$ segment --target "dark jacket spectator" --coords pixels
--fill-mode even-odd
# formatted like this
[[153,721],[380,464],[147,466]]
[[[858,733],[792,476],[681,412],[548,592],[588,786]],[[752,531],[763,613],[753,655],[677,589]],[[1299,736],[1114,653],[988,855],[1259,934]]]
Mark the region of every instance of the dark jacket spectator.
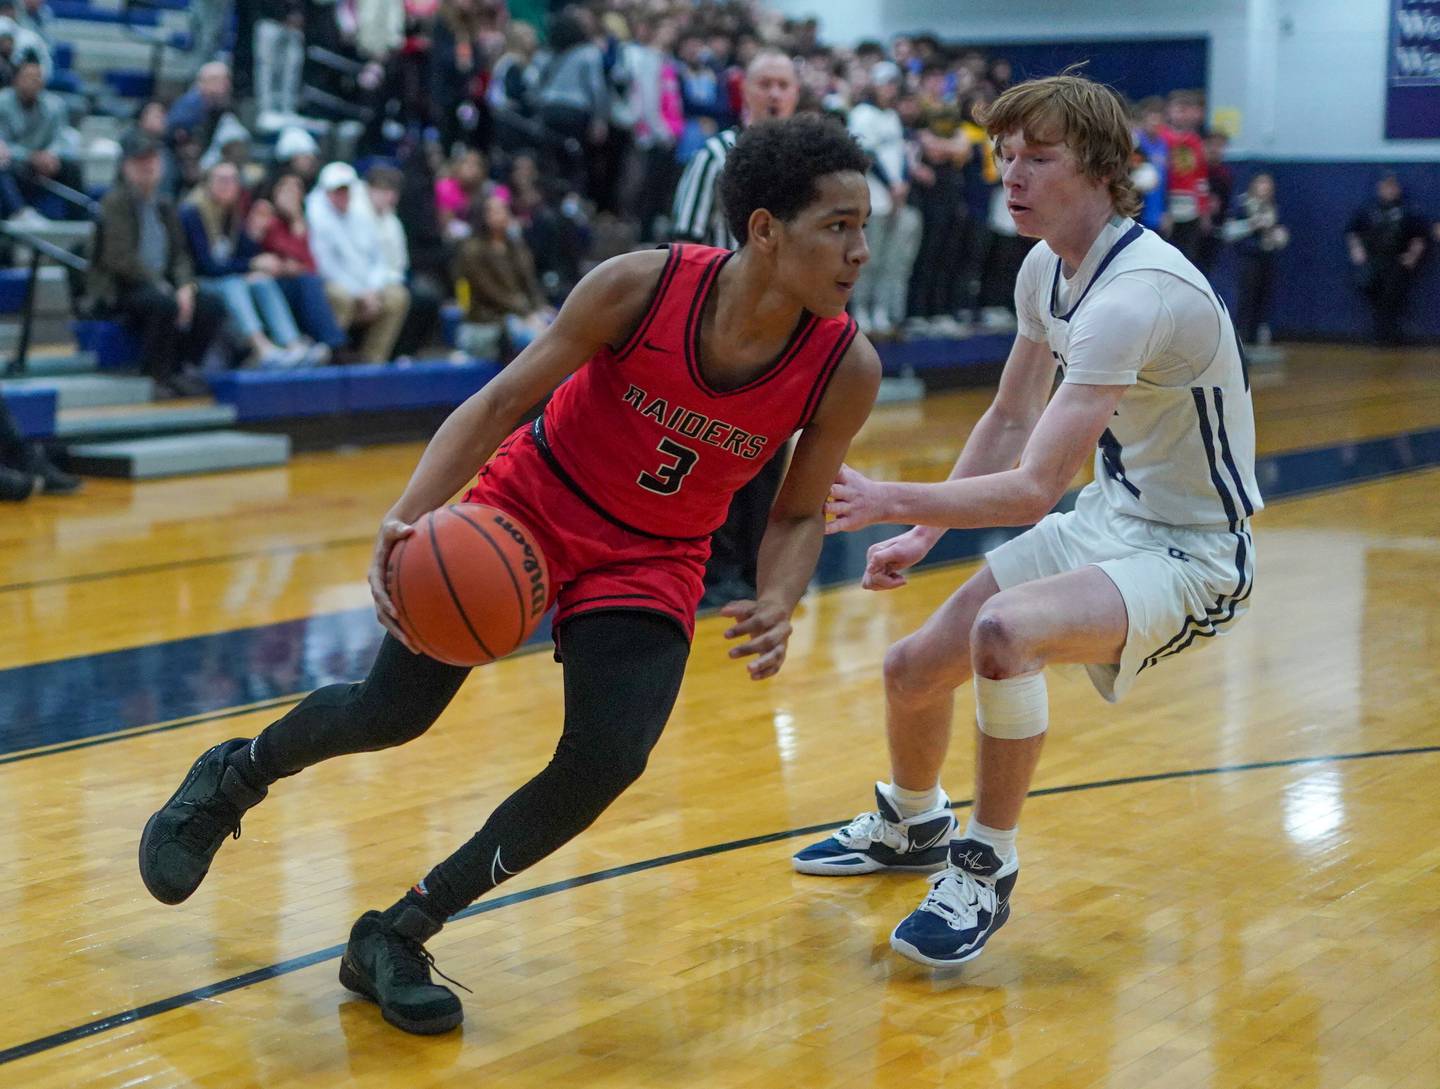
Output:
[[[465,317],[468,322],[487,323],[503,320],[508,314],[525,317],[547,306],[536,275],[533,257],[522,239],[507,235],[499,237],[472,237],[462,244],[456,259],[456,279],[465,281],[469,290],[469,303]],[[492,203],[504,205],[500,198],[490,198]]]
[[1403,341],[1402,321],[1407,298],[1426,245],[1428,230],[1426,219],[1406,204],[1402,187],[1394,174],[1386,174],[1377,183],[1375,200],[1356,211],[1347,226],[1346,235],[1351,261],[1356,269],[1358,286],[1372,307],[1375,336],[1381,344],[1397,344]]
[[208,389],[201,380],[182,371],[183,365],[197,363],[216,338],[224,313],[219,301],[197,291],[185,236],[173,203],[158,191],[161,169],[158,144],[142,133],[131,133],[123,144],[122,182],[114,186],[101,202],[97,234],[89,272],[89,293],[99,308],[127,319],[141,340],[140,361],[157,383],[162,396],[199,395]]
[[1204,136],[1207,171],[1209,217],[1207,230],[1202,236],[1197,251],[1197,266],[1208,278],[1212,275],[1221,245],[1225,223],[1232,208],[1234,185],[1233,171],[1224,159],[1228,144],[1228,135],[1221,130],[1212,130]]
[[512,351],[522,350],[553,320],[554,312],[547,304],[535,271],[535,262],[504,199],[490,196],[476,222],[474,234],[461,245],[455,261],[455,278],[468,296],[468,305],[460,333],[460,347],[476,355],[495,355],[500,350],[502,333]]
[[[174,291],[194,284],[194,272],[184,231],[174,202],[157,192],[148,200],[164,232],[163,247],[164,263],[158,268],[142,254],[140,247],[140,209],[147,199],[129,181],[127,169],[125,180],[111,189],[100,203],[95,255],[89,270],[89,291],[93,300],[105,307],[113,305],[128,292],[147,285],[162,283]],[[148,154],[142,165],[148,166]]]

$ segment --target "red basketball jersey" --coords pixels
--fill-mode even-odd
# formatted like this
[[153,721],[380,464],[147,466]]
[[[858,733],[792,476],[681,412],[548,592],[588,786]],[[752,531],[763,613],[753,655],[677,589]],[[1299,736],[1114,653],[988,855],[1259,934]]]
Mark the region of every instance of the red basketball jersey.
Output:
[[846,315],[826,320],[804,311],[791,339],[770,366],[745,386],[718,391],[707,383],[699,366],[700,316],[730,251],[697,245],[672,246],[647,311],[633,335],[620,349],[603,348],[556,390],[533,430],[549,463],[573,489],[612,521],[647,535],[687,539],[705,538],[725,521],[732,495],[812,417],[839,362],[855,336],[855,323]]

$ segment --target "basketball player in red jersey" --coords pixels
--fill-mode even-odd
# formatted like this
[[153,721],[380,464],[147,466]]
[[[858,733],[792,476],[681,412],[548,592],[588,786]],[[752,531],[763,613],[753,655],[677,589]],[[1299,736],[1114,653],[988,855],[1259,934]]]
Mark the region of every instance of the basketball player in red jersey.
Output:
[[[444,504],[483,466],[466,498],[506,510],[530,528],[548,561],[565,689],[565,727],[551,763],[500,805],[480,831],[387,910],[366,912],[353,926],[339,974],[344,985],[379,1003],[385,1019],[409,1032],[434,1033],[456,1027],[464,1016],[457,995],[432,981],[425,941],[477,897],[547,856],[588,826],[640,775],[674,705],[688,655],[710,533],[724,521],[731,496],[798,430],[800,435],[761,547],[757,599],[729,603],[731,658],[745,658],[756,681],[775,674],[784,662],[792,612],[810,580],[823,538],[823,506],[851,439],[869,412],[881,375],[876,353],[843,311],[868,252],[862,230],[869,211],[865,155],[841,127],[819,117],[756,124],[743,135],[728,158],[720,189],[739,251],[687,245],[614,257],[577,285],[550,328],[440,427],[379,531],[369,578],[379,618],[389,632],[365,681],[319,689],[254,739],[234,738],[201,755],[173,797],[148,822],[140,846],[141,877],[157,900],[178,904],[199,887],[218,848],[274,782],[330,757],[399,745],[423,734],[453,698],[469,670],[436,662],[406,645],[384,586],[389,552],[423,514]],[[554,391],[541,419],[515,430],[524,412]]]

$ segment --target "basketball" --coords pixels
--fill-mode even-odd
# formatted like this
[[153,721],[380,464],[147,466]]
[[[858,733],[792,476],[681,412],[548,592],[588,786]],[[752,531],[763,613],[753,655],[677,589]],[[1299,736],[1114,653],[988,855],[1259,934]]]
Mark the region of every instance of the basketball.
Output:
[[414,534],[401,540],[391,552],[387,569],[387,590],[400,619],[400,626],[415,648],[438,661],[460,666],[481,665],[511,653],[532,633],[546,610],[549,586],[545,559],[531,535],[515,518],[495,508],[477,504],[459,504],[434,510],[416,522]]

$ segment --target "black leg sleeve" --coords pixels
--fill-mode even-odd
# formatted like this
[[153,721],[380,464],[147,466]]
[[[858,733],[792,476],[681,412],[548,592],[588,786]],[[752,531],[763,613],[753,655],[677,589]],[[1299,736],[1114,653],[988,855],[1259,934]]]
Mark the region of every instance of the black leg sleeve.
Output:
[[553,758],[543,770],[501,804],[478,833],[425,877],[423,907],[432,918],[442,922],[496,885],[548,856],[590,825],[643,771],[676,700],[690,649],[685,634],[673,621],[653,614],[615,611],[583,614],[565,622],[560,635],[564,658],[565,726]]
[[26,469],[28,445],[22,436],[16,422],[2,396],[0,396],[0,465],[14,469]]
[[258,788],[332,757],[351,753],[375,751],[404,743],[422,735],[449,704],[470,670],[411,653],[392,636],[387,635],[364,682],[331,685],[314,691],[285,716],[262,731],[248,751],[248,764],[242,764],[240,772]]

